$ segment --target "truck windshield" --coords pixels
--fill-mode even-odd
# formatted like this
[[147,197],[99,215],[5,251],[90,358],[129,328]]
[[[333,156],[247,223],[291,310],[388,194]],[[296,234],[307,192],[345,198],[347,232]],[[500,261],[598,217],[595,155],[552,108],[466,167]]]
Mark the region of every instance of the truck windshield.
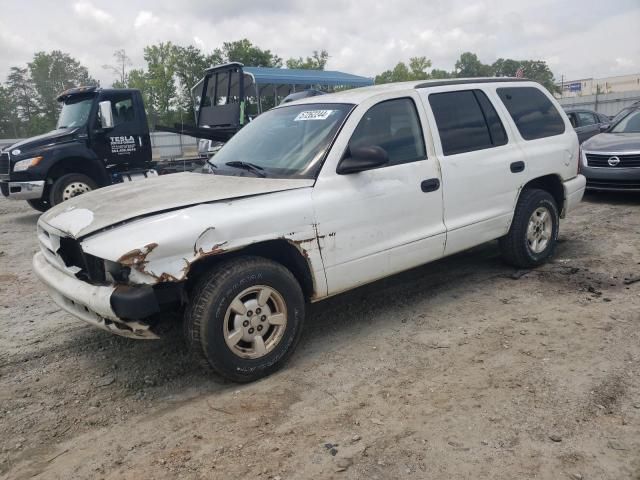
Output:
[[353,108],[351,104],[326,104],[318,103],[281,107],[264,113],[251,122],[237,133],[210,161],[218,169],[227,170],[227,167],[238,168],[251,164],[252,168],[261,172],[261,176],[284,178],[314,178],[320,167],[325,155],[340,127]]
[[61,110],[56,128],[59,129],[77,127],[85,125],[89,117],[91,108],[94,99],[85,97],[83,98],[70,98],[65,101]]
[[612,133],[640,133],[640,110],[636,110],[620,120],[610,131]]

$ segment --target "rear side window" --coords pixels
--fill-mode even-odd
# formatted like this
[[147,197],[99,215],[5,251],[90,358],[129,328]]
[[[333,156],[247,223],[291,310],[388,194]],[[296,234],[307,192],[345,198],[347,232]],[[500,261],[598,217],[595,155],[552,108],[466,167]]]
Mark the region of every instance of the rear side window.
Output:
[[376,146],[383,148],[389,155],[389,166],[422,160],[426,159],[426,151],[420,123],[414,102],[408,97],[380,102],[368,110],[356,128],[349,142],[349,148]]
[[460,91],[439,93],[429,95],[429,102],[436,121],[444,155],[450,155],[495,147],[507,143],[507,136],[501,121],[492,105],[484,93],[479,90]]
[[544,93],[533,87],[509,87],[497,89],[498,95],[506,107],[524,140],[532,140],[562,134],[565,130],[564,122],[558,111]]

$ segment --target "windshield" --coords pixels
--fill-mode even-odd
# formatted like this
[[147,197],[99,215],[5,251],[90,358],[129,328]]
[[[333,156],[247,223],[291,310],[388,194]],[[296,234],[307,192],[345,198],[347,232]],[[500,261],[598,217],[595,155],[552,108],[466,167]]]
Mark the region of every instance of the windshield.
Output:
[[613,133],[640,133],[640,110],[636,110],[629,114],[617,123],[610,131]]
[[72,98],[66,100],[60,113],[56,129],[76,127],[85,125],[88,119],[93,101],[93,97]]
[[628,107],[623,109],[611,119],[610,124],[614,124],[633,110],[633,108],[632,107]]
[[238,162],[249,163],[266,177],[293,178],[315,178],[325,155],[340,127],[353,107],[348,104],[325,104],[319,103],[283,107],[268,111],[255,119],[237,133],[210,161],[217,168],[231,167],[238,168]]

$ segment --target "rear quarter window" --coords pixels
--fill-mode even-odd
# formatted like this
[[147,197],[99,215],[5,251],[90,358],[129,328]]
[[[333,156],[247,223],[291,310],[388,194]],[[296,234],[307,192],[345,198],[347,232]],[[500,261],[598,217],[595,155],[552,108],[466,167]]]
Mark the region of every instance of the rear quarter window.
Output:
[[522,137],[526,140],[533,140],[562,134],[565,130],[565,125],[562,117],[547,96],[536,87],[508,87],[497,89],[497,93],[512,118]]

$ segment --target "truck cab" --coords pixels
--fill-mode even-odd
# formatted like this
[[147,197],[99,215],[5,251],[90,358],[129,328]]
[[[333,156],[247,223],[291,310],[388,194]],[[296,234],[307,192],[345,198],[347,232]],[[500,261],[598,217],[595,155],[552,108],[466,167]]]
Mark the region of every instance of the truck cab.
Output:
[[135,89],[104,89],[96,87],[81,87],[67,90],[56,98],[62,105],[56,128],[51,132],[24,140],[4,149],[0,154],[0,186],[3,195],[11,199],[27,200],[33,208],[43,211],[68,199],[94,189],[122,181],[124,176],[128,179],[133,175],[145,175],[151,166],[151,145],[144,105],[140,92]]

